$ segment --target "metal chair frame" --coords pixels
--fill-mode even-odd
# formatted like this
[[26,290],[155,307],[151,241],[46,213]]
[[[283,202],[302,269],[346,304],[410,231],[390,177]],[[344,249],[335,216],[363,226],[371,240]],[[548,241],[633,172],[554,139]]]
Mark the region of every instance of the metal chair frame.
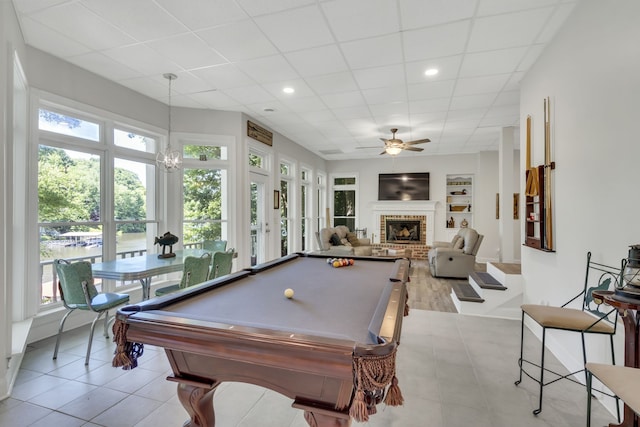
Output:
[[[85,298],[85,303],[68,303],[65,297],[61,281],[66,279],[62,275],[58,274],[60,280],[58,284],[60,294],[64,307],[68,310],[60,321],[54,352],[53,359],[57,359],[60,342],[66,320],[76,309],[91,311],[98,314],[92,321],[85,360],[85,365],[88,365],[91,351],[94,332],[96,324],[100,318],[104,315],[104,328],[103,333],[105,338],[109,338],[108,325],[110,320],[109,315],[109,310],[125,303],[129,301],[128,295],[124,294],[104,293],[106,292],[98,293],[93,285],[92,278],[90,282],[85,280],[81,281],[82,290]],[[93,302],[93,298],[97,295],[103,295],[110,299],[114,300],[112,303],[106,302],[109,307],[106,309],[99,309],[94,307]],[[71,263],[63,259],[55,259],[54,265],[64,264],[71,265]],[[79,261],[83,263],[88,263],[88,261]]]
[[[585,325],[584,329],[577,329],[573,327],[551,326],[545,326],[532,316],[528,316],[542,327],[540,364],[524,359],[524,333],[525,313],[525,309],[522,310],[521,327],[520,354],[518,364],[520,369],[519,378],[515,383],[516,387],[522,382],[523,374],[527,376],[539,384],[539,395],[538,408],[533,411],[533,415],[538,415],[542,410],[543,388],[560,380],[566,379],[586,387],[589,381],[588,374],[584,366],[587,362],[587,357],[585,341],[585,334],[592,334],[609,335],[612,363],[615,364],[614,342],[613,338],[616,332],[618,313],[615,308],[605,312],[600,311],[600,303],[594,301],[591,294],[593,290],[610,289],[619,284],[622,268],[613,267],[605,264],[595,262],[591,260],[591,252],[587,252],[587,265],[583,290],[560,307],[572,310],[568,305],[582,297],[581,311],[593,314],[593,322]],[[545,367],[546,329],[580,332],[581,337],[583,364],[583,368],[577,371],[566,374],[559,373]],[[592,329],[604,321],[612,325],[612,332],[604,332]],[[590,271],[597,271],[599,274],[596,286],[589,286]],[[535,377],[525,369],[525,364],[539,369],[539,378]],[[585,372],[585,384],[571,377],[582,372]],[[545,371],[555,376],[552,380],[545,382],[544,375]],[[601,393],[616,397],[602,391],[595,390]],[[618,419],[620,419],[620,410],[618,405]]]

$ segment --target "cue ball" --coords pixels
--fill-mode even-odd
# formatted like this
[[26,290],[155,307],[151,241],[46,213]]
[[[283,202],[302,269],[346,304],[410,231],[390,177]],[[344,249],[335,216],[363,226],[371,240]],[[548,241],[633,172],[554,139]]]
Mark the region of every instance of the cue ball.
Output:
[[290,299],[294,296],[294,292],[293,289],[289,288],[284,291],[284,296],[289,299]]

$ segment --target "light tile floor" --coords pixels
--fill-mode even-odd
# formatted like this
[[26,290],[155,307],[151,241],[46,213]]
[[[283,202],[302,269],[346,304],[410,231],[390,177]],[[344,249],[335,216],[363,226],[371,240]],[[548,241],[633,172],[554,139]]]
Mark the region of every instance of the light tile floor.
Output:
[[[406,402],[400,407],[380,407],[368,423],[352,425],[412,427],[459,427],[472,425],[476,427],[551,426],[585,426],[586,392],[583,387],[567,381],[560,381],[546,388],[542,414],[536,417],[531,412],[537,406],[536,384],[527,378],[516,388],[520,325],[517,321],[413,309],[404,322],[397,364],[399,381]],[[0,426],[73,427],[77,426],[150,427],[181,426],[188,417],[177,398],[174,383],[164,380],[171,370],[162,349],[147,346],[138,368],[128,372],[111,367],[113,344],[96,332],[90,365],[83,366],[88,327],[66,332],[57,361],[52,360],[54,337],[30,345],[11,396],[0,403]],[[247,384],[225,383],[218,388],[215,397],[216,426],[223,427],[307,427],[300,410],[293,409],[289,399],[274,392]],[[593,425],[605,425],[616,420],[595,400]],[[538,352],[539,341],[528,331],[526,351]],[[555,369],[565,370],[550,354],[546,362]]]

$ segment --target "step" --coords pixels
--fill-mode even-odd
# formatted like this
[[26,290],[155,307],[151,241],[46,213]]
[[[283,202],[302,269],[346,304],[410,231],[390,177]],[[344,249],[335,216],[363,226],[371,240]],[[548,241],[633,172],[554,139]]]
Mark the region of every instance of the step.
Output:
[[451,284],[452,290],[452,296],[454,295],[460,301],[480,303],[484,302],[484,300],[477,292],[471,284],[466,282],[454,282]]
[[480,288],[485,289],[498,290],[503,291],[507,289],[501,282],[489,273],[485,272],[472,272],[469,277],[469,281],[475,282]]

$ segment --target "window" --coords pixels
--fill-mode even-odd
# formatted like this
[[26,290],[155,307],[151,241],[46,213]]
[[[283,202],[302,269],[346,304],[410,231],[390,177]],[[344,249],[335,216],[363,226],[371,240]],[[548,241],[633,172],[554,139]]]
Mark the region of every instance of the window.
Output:
[[[38,136],[35,141],[38,145],[37,193],[38,197],[37,222],[38,229],[40,273],[38,303],[41,309],[61,305],[53,263],[53,259],[62,258],[72,261],[87,260],[91,262],[143,254],[153,247],[158,227],[156,215],[156,181],[155,152],[159,135],[143,129],[133,123],[126,124],[119,118],[117,124],[109,112],[78,112],[85,107],[58,105],[54,105],[43,99],[38,110]],[[96,286],[106,291],[129,288],[139,289],[139,282],[104,282],[96,279]]]
[[101,156],[80,151],[62,148],[51,145],[40,145],[38,152],[38,223],[40,240],[41,286],[39,304],[47,304],[60,302],[53,266],[53,260],[59,258],[75,260],[90,258],[102,258],[103,223],[101,201]]
[[346,226],[351,230],[355,230],[357,221],[357,180],[355,176],[349,175],[350,176],[333,177],[333,226],[342,225]]
[[311,224],[312,218],[311,200],[312,196],[311,189],[311,174],[310,170],[302,168],[300,176],[301,180],[300,207],[300,215],[301,221],[300,228],[301,243],[300,250],[304,251],[312,249],[311,238],[313,232]]
[[293,230],[292,226],[294,222],[294,212],[291,208],[290,202],[292,201],[293,184],[294,178],[293,171],[293,167],[291,163],[285,161],[281,161],[280,166],[280,228],[281,236],[280,255],[284,256],[290,253],[293,249],[292,230]]
[[327,205],[326,200],[326,178],[324,174],[318,173],[316,180],[316,219],[317,217],[316,227],[317,231],[318,231],[325,227],[326,221],[327,221],[326,210]]
[[183,247],[200,247],[204,240],[227,240],[228,234],[228,172],[229,147],[224,144],[206,139],[197,140],[187,136],[182,141],[184,156],[183,185]]

